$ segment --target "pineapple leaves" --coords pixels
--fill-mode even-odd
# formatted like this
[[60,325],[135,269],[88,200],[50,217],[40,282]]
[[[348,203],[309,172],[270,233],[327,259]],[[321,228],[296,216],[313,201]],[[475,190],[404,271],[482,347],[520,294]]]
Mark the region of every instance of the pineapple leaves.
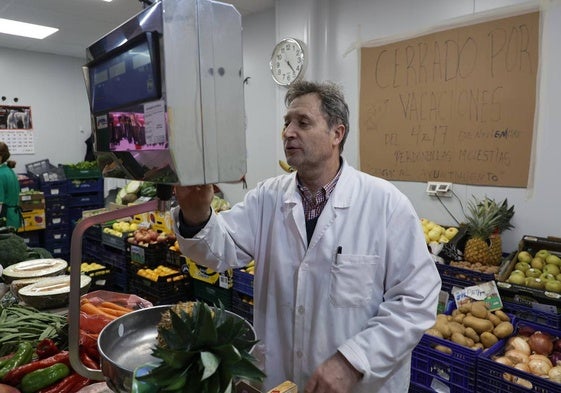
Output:
[[169,313],[163,315],[158,331],[158,344],[152,351],[153,356],[163,361],[142,379],[155,384],[161,392],[206,393],[233,393],[233,381],[239,378],[260,381],[266,376],[255,364],[255,360],[250,352],[256,342],[254,332],[245,320],[225,310],[222,305],[211,307],[201,301],[178,303],[170,308]]

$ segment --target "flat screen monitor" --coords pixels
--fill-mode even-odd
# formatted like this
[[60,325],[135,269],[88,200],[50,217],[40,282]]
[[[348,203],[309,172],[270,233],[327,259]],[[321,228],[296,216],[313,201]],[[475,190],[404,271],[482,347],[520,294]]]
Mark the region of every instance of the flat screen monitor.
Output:
[[145,101],[153,100],[161,98],[161,79],[159,61],[159,47],[156,33],[145,33],[124,44],[115,50],[88,64],[90,84],[90,95],[91,111],[95,114],[123,107]]

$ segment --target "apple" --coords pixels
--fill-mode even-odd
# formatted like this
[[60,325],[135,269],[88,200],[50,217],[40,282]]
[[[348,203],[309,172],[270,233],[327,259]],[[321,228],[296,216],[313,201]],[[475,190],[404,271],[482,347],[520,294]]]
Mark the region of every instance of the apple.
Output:
[[542,289],[545,287],[545,283],[540,278],[532,277],[527,277],[526,280],[525,285],[531,288]]
[[457,227],[449,227],[444,231],[444,235],[450,240],[454,238],[457,234],[459,230]]
[[549,251],[545,249],[541,249],[534,255],[541,258],[545,260],[546,260],[547,256],[551,255]]
[[528,262],[519,262],[517,263],[516,263],[514,268],[517,270],[519,270],[525,272],[532,267],[530,265]]
[[545,265],[545,261],[543,258],[535,256],[530,262],[531,267],[542,270]]
[[544,266],[543,271],[544,273],[548,273],[553,275],[554,276],[559,275],[557,274],[561,273],[561,269],[557,265],[549,263]]
[[560,259],[557,255],[551,254],[546,257],[546,263],[549,264],[553,264],[561,267],[561,257]]
[[526,271],[525,273],[526,277],[531,277],[535,278],[539,277],[542,273],[541,269],[531,268],[527,270]]
[[544,272],[544,273],[541,274],[539,278],[540,278],[540,280],[544,281],[544,282],[552,280],[556,280],[554,275],[553,274]]
[[513,271],[512,271],[507,280],[507,282],[514,284],[521,285],[525,285],[525,283],[526,277],[524,272],[520,270],[515,270]]
[[518,261],[522,262],[526,262],[529,263],[532,259],[532,255],[527,251],[520,251],[517,256]]
[[553,292],[561,293],[561,281],[553,280],[549,281],[548,280],[545,284],[545,290]]

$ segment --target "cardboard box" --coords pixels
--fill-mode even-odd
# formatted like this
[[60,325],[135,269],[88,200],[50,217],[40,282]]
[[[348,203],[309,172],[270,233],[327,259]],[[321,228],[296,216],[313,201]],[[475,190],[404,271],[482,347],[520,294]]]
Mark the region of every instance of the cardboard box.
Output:
[[24,220],[24,225],[18,229],[18,232],[37,230],[44,229],[46,228],[45,209],[38,209],[34,210],[21,212]]
[[43,192],[27,192],[23,193],[20,193],[19,198],[19,204],[22,211],[29,211],[36,210],[45,209],[45,200]]

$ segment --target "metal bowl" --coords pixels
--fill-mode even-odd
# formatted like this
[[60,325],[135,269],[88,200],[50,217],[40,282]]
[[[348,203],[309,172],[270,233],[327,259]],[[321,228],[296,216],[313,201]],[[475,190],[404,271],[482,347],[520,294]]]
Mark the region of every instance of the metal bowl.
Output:
[[[171,307],[170,305],[161,305],[131,312],[114,320],[104,327],[98,338],[98,347],[101,359],[101,370],[110,389],[118,393],[127,393],[131,392],[134,370],[141,365],[160,361],[151,355],[152,351],[156,344],[157,332],[157,326],[161,319],[163,313]],[[234,318],[242,320],[247,324],[250,334],[249,339],[255,339],[255,333],[252,326],[246,320],[234,313],[225,311]]]

